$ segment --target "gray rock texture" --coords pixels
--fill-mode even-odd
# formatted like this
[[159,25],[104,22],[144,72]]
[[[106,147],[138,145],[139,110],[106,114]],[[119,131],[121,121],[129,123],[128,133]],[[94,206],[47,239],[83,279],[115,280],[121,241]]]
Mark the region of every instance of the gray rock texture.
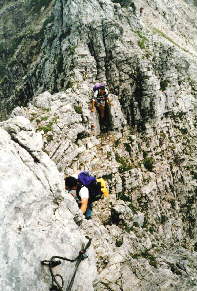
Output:
[[[155,110],[161,103],[163,110],[170,110],[174,101],[172,95],[187,84],[192,88],[193,80],[192,73],[187,70],[189,64],[193,63],[196,55],[196,24],[195,19],[196,7],[184,1],[172,1],[151,0],[137,1],[133,0],[115,1],[109,0],[105,1],[99,0],[86,1],[82,0],[48,0],[36,2],[30,0],[26,1],[5,1],[0,4],[0,22],[1,40],[0,44],[1,62],[1,87],[0,91],[2,116],[18,105],[25,105],[32,97],[46,90],[52,93],[75,87],[84,80],[92,83],[96,80],[106,80],[112,92],[119,96],[126,115],[130,122],[136,122],[156,114]],[[141,16],[140,7],[145,8]],[[174,87],[174,92],[169,91],[170,87]],[[178,79],[174,76],[179,72]]]
[[[57,1],[40,1],[39,5],[31,1],[4,1],[0,7],[0,22],[2,39],[1,44],[1,52],[6,63],[1,79],[1,97],[2,118],[15,107],[10,121],[3,121],[4,130],[2,136],[6,136],[5,150],[14,145],[10,153],[10,168],[15,169],[13,179],[21,182],[19,189],[20,197],[19,203],[26,209],[36,202],[35,223],[30,228],[26,227],[28,234],[40,219],[47,230],[49,223],[51,232],[47,232],[45,241],[58,237],[60,243],[55,247],[46,248],[37,254],[36,261],[40,261],[40,257],[50,257],[54,249],[64,253],[61,238],[65,236],[65,241],[70,241],[72,232],[75,237],[71,242],[75,247],[69,250],[72,257],[80,247],[86,234],[93,238],[92,243],[96,253],[98,276],[93,285],[94,290],[133,291],[196,291],[197,286],[196,275],[196,193],[197,185],[196,150],[197,138],[196,134],[197,82],[195,5],[193,1],[129,0],[120,1],[98,0],[85,1],[81,0]],[[110,198],[95,202],[93,219],[89,221],[83,220],[78,228],[72,220],[78,212],[77,206],[68,195],[64,195],[65,201],[58,205],[53,205],[53,197],[63,195],[63,176],[76,173],[81,170],[88,170],[97,176],[102,176],[108,181],[110,189]],[[101,130],[97,112],[90,112],[89,107],[93,84],[97,81],[107,82],[110,94],[111,104],[107,133]],[[15,147],[24,153],[23,166],[37,179],[33,184],[30,202],[24,197],[27,185],[15,162]],[[90,254],[89,261],[84,261],[88,285],[79,286],[80,276],[74,288],[92,288],[92,282],[95,277],[94,260]],[[37,271],[42,280],[37,280],[39,275],[31,276],[31,289],[39,290],[36,284],[41,281],[45,289],[49,283],[39,265]],[[9,197],[3,204],[12,217],[9,227],[2,227],[3,234],[12,230],[13,216],[13,207]],[[18,255],[9,236],[6,243],[10,248],[2,248],[5,260],[8,251],[14,257]],[[7,266],[5,261],[4,269],[8,274],[12,273],[14,262]],[[55,162],[62,177],[58,176],[56,168],[48,157]],[[73,270],[69,268],[63,277],[71,276]],[[38,240],[30,235],[28,240],[37,244]],[[21,26],[21,33],[15,25],[16,18]],[[8,279],[4,286],[11,286],[12,279]],[[24,247],[24,258],[29,252],[29,248]],[[32,218],[28,210],[27,223]],[[62,216],[55,217],[61,208]],[[64,224],[69,226],[64,235]],[[4,160],[2,168],[8,169]],[[22,237],[21,244],[25,244],[26,240]],[[44,237],[39,231],[38,238]],[[6,212],[1,212],[4,219]],[[6,184],[12,180],[8,177]]]
[[[196,266],[196,197],[196,140],[195,117],[193,105],[188,103],[189,112],[179,112],[164,115],[145,123],[145,128],[141,131],[128,125],[121,112],[120,104],[117,100],[115,95],[111,96],[113,103],[111,113],[111,119],[119,120],[119,128],[114,128],[106,133],[101,132],[91,126],[96,120],[95,113],[91,113],[88,107],[88,87],[86,83],[78,91],[71,90],[53,95],[46,92],[36,97],[28,108],[16,108],[11,115],[23,115],[30,119],[37,132],[41,132],[43,137],[45,150],[58,166],[59,170],[67,175],[76,173],[82,170],[88,170],[97,176],[102,176],[107,179],[110,186],[110,199],[102,200],[95,204],[93,221],[83,221],[81,228],[88,235],[93,238],[93,244],[96,252],[99,275],[98,279],[94,286],[95,290],[148,290],[196,290],[195,270]],[[84,88],[87,93],[83,94]],[[43,107],[45,102],[47,108]]]
[[[55,165],[42,150],[42,141],[41,134],[35,132],[28,120],[23,117],[17,117],[4,123],[0,129],[1,136],[0,145],[0,193],[1,207],[0,218],[1,224],[0,239],[1,243],[0,252],[1,264],[0,269],[1,275],[0,284],[2,290],[8,291],[49,290],[51,279],[48,267],[41,266],[41,260],[47,260],[56,255],[73,259],[77,256],[82,247],[87,241],[80,231],[74,219],[79,213],[78,208],[73,200],[67,196],[63,199],[64,193],[63,180]],[[80,264],[73,286],[73,290],[93,290],[92,284],[96,275],[95,260],[91,247],[87,252],[89,257]],[[54,268],[54,273],[60,273],[64,279],[65,287],[68,285],[73,275],[75,263],[64,262],[58,267]],[[85,287],[83,283],[84,279],[87,282]]]

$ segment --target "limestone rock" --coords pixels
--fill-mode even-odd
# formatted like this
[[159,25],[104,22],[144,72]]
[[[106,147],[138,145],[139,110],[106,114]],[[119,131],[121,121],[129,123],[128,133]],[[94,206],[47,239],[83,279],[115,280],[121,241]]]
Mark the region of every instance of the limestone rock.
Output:
[[[2,28],[2,40],[0,48],[3,56],[0,65],[3,69],[0,92],[1,96],[2,120],[15,105],[19,106],[12,114],[17,117],[17,122],[4,122],[3,126],[9,133],[10,142],[16,146],[24,163],[28,165],[32,174],[48,189],[48,179],[53,181],[55,174],[47,172],[48,158],[42,151],[41,134],[43,139],[43,149],[57,165],[58,169],[68,175],[87,169],[97,176],[103,176],[108,182],[110,190],[110,198],[95,202],[93,219],[89,221],[81,220],[77,206],[71,198],[66,200],[67,208],[65,222],[74,217],[84,233],[94,238],[92,242],[96,252],[98,275],[94,290],[105,290],[168,291],[194,291],[197,285],[196,280],[196,158],[197,154],[196,141],[196,93],[197,89],[196,68],[196,6],[193,1],[129,0],[120,1],[102,0],[83,1],[79,0],[67,1],[36,1],[0,3],[0,24]],[[112,99],[111,114],[107,132],[101,130],[97,113],[90,114],[89,105],[92,94],[92,85],[98,81],[106,82]],[[62,219],[58,219],[53,235],[63,234]],[[63,218],[65,213],[60,203],[54,215]],[[73,224],[65,235],[70,236],[72,232],[79,236]],[[56,187],[52,183],[51,187],[53,194],[45,195],[56,195]],[[26,122],[20,116],[28,117],[32,125]],[[36,130],[35,139],[31,135],[33,126]],[[47,212],[45,221],[51,221]],[[72,242],[78,251],[79,244]],[[4,133],[1,140],[7,140]],[[12,241],[9,236],[8,245]],[[16,169],[14,175],[18,176]]]
[[[78,208],[73,200],[64,195],[63,180],[55,165],[46,154],[42,150],[42,145],[40,135],[36,134],[32,126],[28,120],[23,117],[16,117],[1,124],[0,157],[0,188],[1,210],[0,221],[1,219],[1,229],[0,233],[1,245],[0,255],[1,259],[1,264],[0,268],[2,276],[1,281],[1,288],[8,291],[15,290],[49,290],[50,282],[49,268],[41,266],[41,261],[49,259],[55,255],[71,258],[75,258],[78,254],[82,247],[87,241],[80,232],[78,227],[73,220],[78,213]],[[96,274],[94,254],[91,247],[88,251],[88,258],[81,263],[74,282],[74,288],[77,290],[93,290],[92,284]],[[71,279],[74,271],[74,263],[63,262],[61,266],[54,269],[63,276],[66,287]],[[39,152],[39,160],[34,159]],[[83,285],[83,280],[86,280],[86,286]]]

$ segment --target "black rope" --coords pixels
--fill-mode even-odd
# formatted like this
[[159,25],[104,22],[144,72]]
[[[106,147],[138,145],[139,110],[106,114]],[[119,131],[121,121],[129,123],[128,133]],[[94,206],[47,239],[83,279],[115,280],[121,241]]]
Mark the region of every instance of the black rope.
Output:
[[[57,266],[61,264],[61,260],[72,262],[77,262],[75,266],[75,270],[70,282],[67,287],[66,290],[66,291],[70,291],[73,285],[76,273],[79,266],[80,262],[88,257],[86,253],[87,249],[89,248],[91,244],[91,240],[90,238],[86,236],[86,237],[88,240],[87,244],[81,250],[78,255],[75,259],[69,259],[64,257],[58,256],[52,256],[50,260],[45,260],[41,261],[41,264],[49,267],[50,275],[51,273],[52,282],[51,286],[49,290],[52,291],[63,291],[64,283],[63,277],[59,274],[54,274],[52,269]],[[58,278],[62,281],[60,282],[58,282],[57,278]]]

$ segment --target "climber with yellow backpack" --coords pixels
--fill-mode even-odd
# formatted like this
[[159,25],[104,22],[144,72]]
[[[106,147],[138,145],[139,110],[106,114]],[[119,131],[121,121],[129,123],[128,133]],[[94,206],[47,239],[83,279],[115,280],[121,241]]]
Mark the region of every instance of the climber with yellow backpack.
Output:
[[89,172],[83,171],[84,172],[80,172],[78,176],[74,177],[70,176],[65,178],[65,187],[68,192],[74,197],[80,209],[85,216],[86,219],[91,219],[92,215],[93,202],[94,202],[102,198],[107,197],[109,196],[109,192],[107,183],[103,178],[99,178],[97,179],[93,176],[90,175]]

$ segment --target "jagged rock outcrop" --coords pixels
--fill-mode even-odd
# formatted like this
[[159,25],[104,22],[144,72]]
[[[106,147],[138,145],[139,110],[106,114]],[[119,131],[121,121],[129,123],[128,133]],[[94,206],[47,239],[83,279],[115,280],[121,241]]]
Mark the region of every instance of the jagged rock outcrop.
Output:
[[[85,233],[92,237],[97,256],[97,265],[99,272],[99,278],[95,286],[95,290],[132,290],[148,290],[152,288],[156,290],[175,290],[179,288],[192,290],[196,289],[194,250],[196,250],[196,235],[195,220],[196,210],[195,201],[196,179],[196,132],[193,112],[164,115],[162,119],[156,119],[146,124],[146,129],[141,132],[127,125],[125,120],[120,113],[120,104],[115,102],[112,106],[111,119],[119,112],[119,127],[103,134],[91,129],[91,125],[95,120],[88,109],[88,100],[81,87],[80,94],[70,90],[53,95],[46,92],[36,97],[32,104],[27,108],[16,108],[12,115],[22,114],[31,119],[38,132],[42,132],[45,149],[63,172],[67,174],[72,174],[82,170],[89,170],[97,176],[104,176],[110,185],[111,197],[109,201],[99,201],[94,209],[95,214],[92,222],[83,222],[81,226]],[[83,83],[83,87],[88,94],[88,87]]]
[[[47,0],[36,3],[31,0],[25,1],[4,1],[0,7],[1,46],[0,51],[2,56],[1,67],[1,112],[10,111],[14,106],[27,104],[32,96],[49,89],[51,93],[57,92],[63,89],[76,87],[83,79],[93,83],[95,79],[107,81],[111,91],[118,96],[130,123],[143,121],[156,113],[155,105],[164,104],[166,99],[170,108],[173,101],[172,95],[187,83],[193,88],[193,76],[184,70],[195,60],[196,52],[195,48],[196,40],[195,6],[189,5],[184,1],[168,1],[164,3],[160,0],[143,1],[127,0],[123,1],[97,0],[87,2],[82,0],[67,1],[57,0]],[[181,77],[176,81],[173,76],[179,70]],[[174,92],[167,90],[165,94],[160,91],[174,87]],[[140,16],[140,7],[144,8],[143,16]]]
[[[1,244],[0,250],[1,264],[0,268],[1,276],[0,282],[1,289],[6,291],[21,290],[49,290],[51,283],[49,268],[41,266],[41,260],[49,259],[55,255],[71,258],[75,258],[78,254],[82,247],[87,241],[80,231],[73,219],[79,217],[78,208],[72,199],[64,195],[63,180],[55,165],[42,150],[42,139],[40,133],[36,133],[28,120],[23,117],[19,117],[9,120],[1,124],[0,157],[0,188],[1,210],[0,216],[1,226],[0,236]],[[91,247],[88,251],[89,257],[81,263],[74,282],[72,290],[93,290],[92,285],[96,275],[95,262],[94,255]],[[74,272],[74,263],[64,262],[61,266],[55,268],[55,272],[60,273],[64,279],[65,287],[69,284]],[[86,286],[83,285],[83,280],[86,280]]]

